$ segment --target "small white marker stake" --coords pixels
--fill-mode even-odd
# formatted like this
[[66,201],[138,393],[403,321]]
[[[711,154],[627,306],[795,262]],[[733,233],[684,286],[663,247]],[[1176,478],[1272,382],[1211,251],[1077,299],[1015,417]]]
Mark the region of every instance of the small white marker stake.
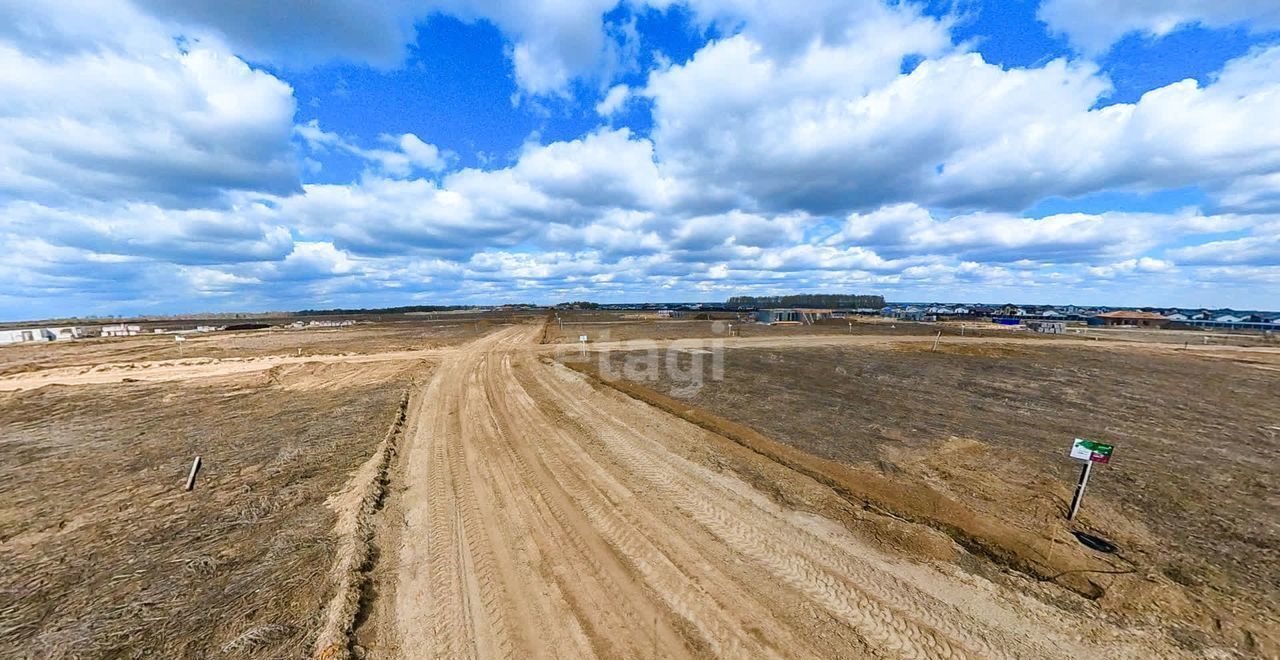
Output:
[[937,346],[941,336],[942,332],[938,331],[933,344],[931,351],[932,352],[936,351]]
[[188,478],[186,482],[185,490],[189,491],[193,490],[197,474],[201,465],[201,456],[196,456],[192,464]]

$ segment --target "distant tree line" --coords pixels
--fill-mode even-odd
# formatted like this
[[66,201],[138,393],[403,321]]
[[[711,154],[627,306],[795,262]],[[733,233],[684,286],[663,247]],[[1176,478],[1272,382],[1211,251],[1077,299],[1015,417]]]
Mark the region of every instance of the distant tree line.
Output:
[[573,301],[560,303],[555,306],[558,309],[572,309],[583,310],[587,309],[594,310],[600,308],[600,304],[589,301]]
[[830,309],[859,308],[871,308],[878,309],[884,307],[885,303],[883,296],[877,295],[829,294],[799,294],[797,295],[769,296],[735,296],[728,299],[726,306],[730,308],[760,307],[800,307]]

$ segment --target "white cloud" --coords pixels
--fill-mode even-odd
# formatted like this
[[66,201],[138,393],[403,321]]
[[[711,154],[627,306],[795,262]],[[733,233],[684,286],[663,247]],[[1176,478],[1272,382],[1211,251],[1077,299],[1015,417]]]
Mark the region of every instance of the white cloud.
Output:
[[379,139],[393,149],[369,149],[363,148],[334,133],[324,131],[315,119],[294,128],[311,150],[319,152],[334,150],[348,153],[374,165],[379,173],[401,178],[407,177],[419,171],[439,172],[447,166],[448,154],[444,154],[434,145],[424,142],[414,134],[408,133],[397,136],[383,134]]
[[1162,37],[1178,29],[1197,24],[1212,28],[1243,24],[1254,30],[1280,30],[1280,5],[1264,0],[1127,0],[1120,2],[1109,0],[1044,0],[1038,12],[1039,17],[1051,30],[1066,34],[1074,44],[1091,54],[1103,52],[1125,35],[1136,32],[1149,37]]
[[1234,215],[1206,216],[1191,212],[1172,214],[1111,212],[1099,214],[1070,213],[1031,218],[1002,213],[980,212],[940,218],[918,205],[908,203],[884,207],[868,213],[852,213],[840,231],[825,240],[828,245],[866,245],[889,255],[944,255],[992,263],[1033,262],[1094,264],[1116,260],[1135,259],[1164,243],[1185,237],[1241,230],[1259,222],[1255,218]]
[[610,88],[604,98],[596,105],[595,109],[598,114],[605,117],[610,117],[620,110],[630,98],[631,90],[629,86],[625,84],[619,84]]
[[140,18],[132,31],[99,49],[83,48],[57,53],[47,52],[81,35],[82,24],[63,25],[35,8],[18,27],[28,26],[31,30],[0,36],[0,199],[63,200],[78,196],[100,199],[146,200],[175,205],[215,202],[227,190],[249,190],[283,194],[298,189],[298,172],[290,140],[294,103],[291,87],[270,75],[253,69],[212,42],[189,43],[183,49],[142,29],[150,24]]
[[1198,185],[1241,208],[1275,201],[1266,185],[1242,186],[1241,178],[1270,176],[1280,169],[1280,103],[1280,47],[1259,50],[1231,62],[1205,87],[1190,79],[1148,92],[1137,103],[1094,107],[1111,85],[1091,63],[1056,60],[1030,69],[1006,69],[987,63],[976,53],[942,55],[924,61],[908,75],[898,73],[899,62],[910,50],[943,50],[922,28],[913,48],[907,49],[900,34],[886,40],[873,31],[846,45],[814,45],[789,60],[775,59],[746,33],[705,46],[690,62],[652,73],[644,93],[653,99],[655,148],[665,172],[693,182],[705,196],[729,207],[766,210],[802,209],[814,213],[829,213],[913,200],[941,207],[1020,209],[1049,195],[1071,197],[1104,190],[1148,191]]
[[1214,81],[1204,86],[1189,79],[1147,92],[1138,102],[1008,123],[999,138],[972,147],[947,160],[944,171],[926,183],[940,201],[961,204],[999,203],[1005,197],[1012,206],[1050,195],[1074,196],[1098,190],[1121,189],[1144,191],[1199,185],[1214,194],[1220,191],[1237,206],[1251,206],[1262,191],[1241,189],[1240,178],[1266,176],[1280,171],[1280,124],[1271,119],[1280,115],[1280,46],[1255,51],[1228,63]]
[[290,231],[273,210],[260,204],[237,203],[223,209],[167,209],[150,203],[96,204],[73,210],[46,206],[30,202],[13,202],[0,207],[0,231],[16,237],[38,237],[46,244],[85,251],[89,254],[170,262],[180,264],[219,264],[281,259],[294,248]]
[[562,94],[576,77],[609,76],[620,67],[626,67],[629,47],[627,26],[606,26],[603,15],[618,4],[619,0],[542,0],[519,2],[500,0],[391,0],[375,3],[352,0],[321,0],[314,2],[218,2],[211,0],[138,0],[148,12],[185,30],[213,32],[251,59],[291,67],[304,67],[337,61],[362,63],[385,69],[400,66],[417,37],[415,25],[435,14],[444,14],[466,21],[487,21],[497,26],[511,42],[509,53],[517,83],[523,92],[534,95]]
[[1249,234],[1241,237],[1212,241],[1170,250],[1169,255],[1180,263],[1200,265],[1234,265],[1264,267],[1280,266],[1280,218],[1268,215],[1266,220],[1251,228]]
[[422,3],[405,0],[384,0],[374,3],[351,0],[285,0],[269,3],[246,1],[192,0],[134,0],[145,10],[161,19],[216,31],[238,51],[255,60],[293,66],[305,66],[338,60],[361,62],[384,68],[399,65],[415,35],[414,22],[428,13]]
[[1148,257],[1136,258],[1101,266],[1086,267],[1086,272],[1095,277],[1105,279],[1111,279],[1136,273],[1165,273],[1174,269],[1173,262]]

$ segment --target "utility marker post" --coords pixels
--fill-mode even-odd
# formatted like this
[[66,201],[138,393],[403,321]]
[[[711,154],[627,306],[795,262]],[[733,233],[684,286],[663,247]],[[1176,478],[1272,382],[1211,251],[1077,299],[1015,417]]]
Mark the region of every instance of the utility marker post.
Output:
[[849,334],[852,334],[852,323],[851,320],[848,324]]
[[579,338],[581,349],[580,355],[584,358],[587,354],[586,344],[588,340],[588,335],[580,335]]
[[941,330],[939,330],[936,337],[932,347],[931,352],[935,352],[942,333]]
[[186,480],[185,491],[192,491],[195,484],[196,477],[201,465],[201,456],[196,456],[192,464],[187,481]]
[[1076,438],[1070,452],[1070,456],[1075,459],[1084,461],[1081,472],[1070,507],[1067,520],[1074,520],[1080,508],[1091,471],[1093,463],[1108,463],[1114,448],[1112,445],[1099,442]]

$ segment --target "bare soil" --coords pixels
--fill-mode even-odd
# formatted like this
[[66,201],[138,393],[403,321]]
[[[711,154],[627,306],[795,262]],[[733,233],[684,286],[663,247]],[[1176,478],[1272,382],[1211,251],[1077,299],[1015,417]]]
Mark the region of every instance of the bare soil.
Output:
[[[1120,543],[1115,576],[1095,575],[1099,605],[1134,619],[1163,624],[1185,648],[1198,652],[1213,644],[1227,644],[1246,654],[1276,653],[1275,624],[1280,618],[1280,489],[1274,477],[1280,456],[1280,377],[1273,354],[1236,351],[1217,353],[1073,342],[944,343],[933,353],[930,341],[842,346],[726,349],[723,380],[708,380],[694,390],[661,369],[640,384],[685,397],[682,404],[735,420],[819,459],[872,468],[888,478],[921,484],[972,510],[1047,539],[1070,539],[1064,515],[1080,466],[1065,455],[1073,437],[1102,439],[1117,446],[1113,462],[1094,471],[1079,527]],[[613,354],[614,374],[621,374],[625,354]]]
[[0,376],[58,368],[187,359],[239,359],[275,356],[311,356],[372,353],[428,349],[456,345],[483,335],[499,324],[515,322],[520,318],[504,315],[450,316],[439,319],[411,316],[399,320],[363,323],[349,327],[292,329],[276,328],[236,332],[184,333],[186,341],[176,342],[173,335],[144,334],[132,337],[102,338],[0,346]]
[[[863,320],[825,319],[811,325],[766,325],[739,319],[688,320],[682,319],[632,319],[610,316],[597,319],[593,317],[575,317],[564,322],[563,327],[553,322],[548,324],[542,338],[544,344],[577,343],[581,335],[587,335],[589,343],[642,340],[673,340],[697,338],[777,338],[815,336],[931,336],[941,330],[947,335],[960,333],[959,326],[942,328],[933,324],[900,322],[885,323]],[[967,336],[1010,335],[1009,331],[996,328],[966,328]]]
[[[325,504],[383,437],[416,363],[371,370],[347,365],[293,365],[251,375],[177,383],[128,383],[46,388],[0,394],[0,566],[0,656],[15,658],[99,657],[305,657],[332,586],[328,578],[335,548],[335,513]],[[190,463],[197,453],[204,462],[193,492],[183,491]]]

